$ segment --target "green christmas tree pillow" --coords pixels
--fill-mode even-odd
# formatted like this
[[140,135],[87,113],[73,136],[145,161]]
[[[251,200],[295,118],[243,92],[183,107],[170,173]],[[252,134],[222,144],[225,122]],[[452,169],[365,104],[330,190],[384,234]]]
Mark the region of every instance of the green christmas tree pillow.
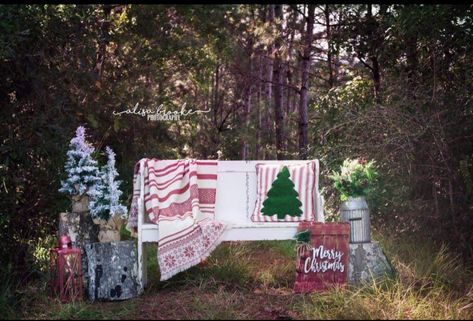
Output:
[[259,163],[256,165],[257,179],[257,198],[255,208],[251,218],[253,222],[287,222],[314,221],[316,217],[315,207],[316,169],[316,165],[315,161],[308,161],[295,164],[286,165],[279,163]]

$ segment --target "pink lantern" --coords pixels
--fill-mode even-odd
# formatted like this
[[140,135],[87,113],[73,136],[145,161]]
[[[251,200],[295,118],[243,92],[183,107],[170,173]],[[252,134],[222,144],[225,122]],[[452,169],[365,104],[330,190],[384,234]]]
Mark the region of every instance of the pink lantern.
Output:
[[80,249],[72,247],[71,240],[69,236],[64,235],[60,237],[59,243],[59,247],[50,250],[50,263],[51,279],[50,283],[53,296],[59,296],[62,303],[74,301],[83,300],[83,287],[82,268],[81,253]]

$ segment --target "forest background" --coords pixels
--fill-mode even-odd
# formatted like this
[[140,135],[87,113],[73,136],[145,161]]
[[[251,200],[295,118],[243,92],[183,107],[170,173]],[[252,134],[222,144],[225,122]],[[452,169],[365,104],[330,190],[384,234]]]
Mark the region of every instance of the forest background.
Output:
[[[170,158],[237,159],[319,159],[321,163],[321,187],[325,196],[327,220],[337,220],[339,200],[327,177],[346,158],[361,157],[377,161],[381,179],[369,201],[375,229],[423,236],[426,242],[445,243],[467,262],[473,257],[473,77],[473,7],[469,5],[224,5],[203,6],[173,5],[106,5],[0,5],[0,180],[0,254],[0,267],[23,277],[33,277],[52,235],[56,233],[59,213],[70,209],[69,199],[58,192],[69,142],[78,126],[83,124],[102,164],[106,159],[100,152],[108,144],[117,154],[117,162],[127,207],[130,201],[133,166],[142,157]],[[181,117],[181,121],[152,121],[138,115],[112,113],[135,108],[163,108],[178,112],[182,107],[209,112]]]

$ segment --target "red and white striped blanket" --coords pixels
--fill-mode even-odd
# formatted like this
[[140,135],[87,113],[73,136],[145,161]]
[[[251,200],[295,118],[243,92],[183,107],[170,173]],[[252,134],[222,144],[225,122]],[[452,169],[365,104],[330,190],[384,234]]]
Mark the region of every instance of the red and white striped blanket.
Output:
[[[204,161],[191,159],[171,161],[166,161],[154,159],[146,159],[144,163],[144,194],[145,212],[151,221],[159,225],[158,262],[160,267],[161,275],[161,280],[166,280],[178,273],[198,264],[208,256],[220,242],[225,226],[214,219],[217,177],[217,161]],[[140,171],[140,161],[135,165],[133,197],[127,228],[136,236],[136,232],[138,212],[138,200],[140,193],[139,175]]]

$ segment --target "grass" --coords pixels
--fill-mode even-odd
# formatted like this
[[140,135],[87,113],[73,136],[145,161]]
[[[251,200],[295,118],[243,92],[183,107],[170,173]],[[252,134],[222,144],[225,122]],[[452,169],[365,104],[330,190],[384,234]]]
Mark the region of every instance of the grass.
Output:
[[20,300],[20,296],[17,290],[20,286],[18,281],[16,281],[16,278],[12,277],[13,272],[10,266],[4,266],[0,271],[0,316],[7,318],[12,318],[15,316],[15,312],[18,308],[18,301]]
[[389,284],[374,284],[361,290],[336,290],[326,295],[311,295],[299,309],[305,318],[314,319],[471,319],[471,298],[456,298],[440,286],[433,287],[425,291],[419,291],[414,284],[405,284],[396,281]]
[[295,244],[291,241],[226,243],[218,247],[205,262],[182,273],[165,282],[160,282],[156,257],[156,245],[146,245],[149,256],[148,264],[149,286],[143,295],[135,299],[121,302],[95,303],[88,302],[64,305],[46,296],[46,286],[40,282],[23,289],[23,299],[16,303],[16,317],[30,319],[239,319],[457,319],[473,319],[473,272],[463,264],[461,258],[453,254],[444,246],[436,247],[426,240],[399,238],[385,234],[381,237],[378,233],[377,237],[397,271],[397,275],[393,278],[366,285],[362,288],[335,289],[329,292],[306,295],[296,295],[291,292],[295,276]]

